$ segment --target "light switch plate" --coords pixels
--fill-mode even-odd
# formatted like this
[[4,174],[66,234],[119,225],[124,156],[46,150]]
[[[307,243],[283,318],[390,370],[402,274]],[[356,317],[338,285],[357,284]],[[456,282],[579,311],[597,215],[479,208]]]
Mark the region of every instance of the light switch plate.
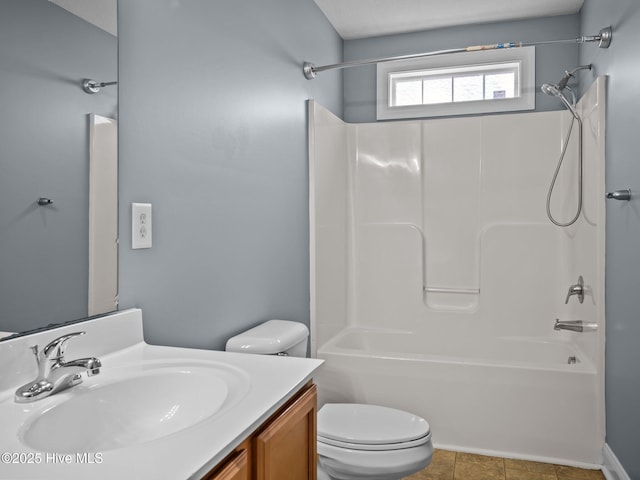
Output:
[[152,205],[149,203],[132,203],[132,249],[152,248]]

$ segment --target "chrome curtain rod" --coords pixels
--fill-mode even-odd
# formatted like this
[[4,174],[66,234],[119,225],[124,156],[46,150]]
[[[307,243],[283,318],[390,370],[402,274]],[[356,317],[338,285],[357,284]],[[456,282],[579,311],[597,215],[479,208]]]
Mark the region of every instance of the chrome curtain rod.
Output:
[[484,50],[503,49],[540,45],[566,43],[576,43],[580,44],[585,43],[598,42],[599,48],[608,48],[612,39],[612,27],[607,27],[600,30],[597,35],[587,36],[582,36],[571,39],[543,41],[526,43],[520,42],[513,42],[471,46],[467,47],[441,50],[423,53],[379,58],[349,61],[335,64],[317,66],[310,62],[304,62],[303,67],[304,76],[309,80],[315,78],[318,73],[326,70],[341,69],[359,66],[425,57]]

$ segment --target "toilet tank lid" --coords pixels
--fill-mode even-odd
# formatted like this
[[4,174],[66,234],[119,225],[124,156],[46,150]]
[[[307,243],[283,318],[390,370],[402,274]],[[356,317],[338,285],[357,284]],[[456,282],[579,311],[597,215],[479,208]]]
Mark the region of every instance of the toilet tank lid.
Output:
[[235,336],[229,339],[226,344],[225,350],[231,352],[235,352],[261,354],[275,354],[286,351],[301,342],[307,340],[309,333],[308,328],[303,324],[299,322],[282,320],[270,320]]

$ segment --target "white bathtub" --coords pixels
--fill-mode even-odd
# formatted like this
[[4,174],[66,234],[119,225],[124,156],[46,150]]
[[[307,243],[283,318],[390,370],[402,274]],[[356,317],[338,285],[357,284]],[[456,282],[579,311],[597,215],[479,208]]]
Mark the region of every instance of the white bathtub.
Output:
[[[319,389],[321,404],[329,402],[354,402],[380,404],[410,411],[427,419],[432,428],[434,444],[440,448],[580,466],[594,466],[602,463],[603,434],[597,420],[601,406],[598,399],[596,370],[575,344],[563,342],[512,338],[501,338],[484,341],[474,338],[461,339],[454,344],[408,332],[346,329],[317,350],[317,357],[327,361],[316,378]],[[569,357],[575,357],[575,363],[569,363]]]

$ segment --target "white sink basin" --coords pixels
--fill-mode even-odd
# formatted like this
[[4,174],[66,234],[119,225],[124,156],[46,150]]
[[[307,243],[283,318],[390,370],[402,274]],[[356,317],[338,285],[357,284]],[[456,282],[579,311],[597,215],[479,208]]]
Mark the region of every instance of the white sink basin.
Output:
[[[79,330],[76,324],[0,342],[0,453],[5,452],[7,463],[0,459],[0,477],[15,480],[54,479],[77,480],[111,480],[125,477],[140,480],[175,479],[201,479],[297,391],[311,379],[323,360],[234,353],[221,351],[148,345],[143,339],[142,312],[138,309],[129,309],[82,323],[82,328],[87,334],[71,342],[66,353],[67,360],[95,356],[102,361],[101,373],[69,389],[30,403],[17,403],[14,399],[16,388],[35,378],[37,371],[31,346],[44,346],[55,338]],[[103,462],[95,461],[101,451]]]
[[171,435],[216,417],[229,407],[238,402],[249,390],[249,377],[241,370],[218,364],[203,363],[193,364],[175,364],[147,365],[127,374],[127,369],[119,368],[109,371],[108,366],[103,367],[104,375],[96,376],[62,394],[51,396],[52,404],[39,411],[35,411],[23,425],[19,433],[20,440],[30,448],[44,452],[68,453],[85,452],[102,452],[152,441]]

